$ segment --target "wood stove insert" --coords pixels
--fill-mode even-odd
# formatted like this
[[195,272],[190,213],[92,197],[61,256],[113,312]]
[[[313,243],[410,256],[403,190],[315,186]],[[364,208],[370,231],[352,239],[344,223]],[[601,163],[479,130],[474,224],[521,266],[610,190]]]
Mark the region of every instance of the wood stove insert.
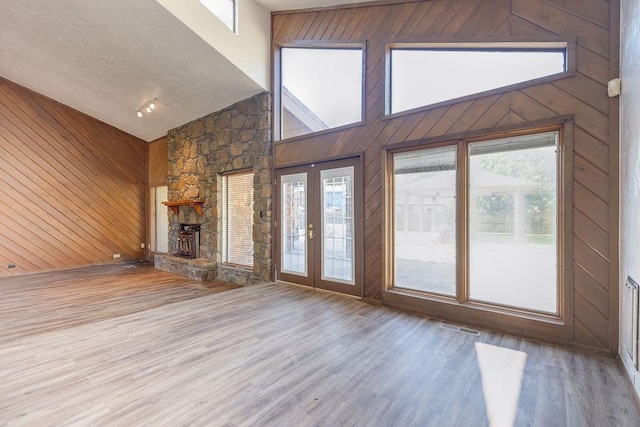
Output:
[[198,258],[200,254],[200,224],[180,224],[176,245],[176,250],[174,254],[176,256],[187,258]]

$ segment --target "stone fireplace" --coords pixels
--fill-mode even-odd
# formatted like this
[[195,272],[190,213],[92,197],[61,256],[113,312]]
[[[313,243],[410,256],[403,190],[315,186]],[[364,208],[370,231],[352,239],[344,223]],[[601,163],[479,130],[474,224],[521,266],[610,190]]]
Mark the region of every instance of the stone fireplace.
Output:
[[[265,92],[237,103],[225,109],[193,121],[168,132],[169,190],[168,201],[180,205],[169,213],[169,253],[174,254],[183,251],[179,246],[184,243],[182,234],[184,224],[195,224],[199,226],[199,253],[195,258],[187,259],[155,254],[155,263],[157,268],[205,280],[216,278],[242,284],[265,282],[271,280],[272,250],[271,221],[272,217],[272,148],[270,114],[271,104],[270,94]],[[253,267],[244,267],[222,263],[221,250],[221,174],[250,170],[254,173],[253,196]],[[198,265],[195,272],[185,271],[191,264]],[[208,271],[197,270],[205,264]],[[198,205],[190,204],[189,200],[197,201]]]

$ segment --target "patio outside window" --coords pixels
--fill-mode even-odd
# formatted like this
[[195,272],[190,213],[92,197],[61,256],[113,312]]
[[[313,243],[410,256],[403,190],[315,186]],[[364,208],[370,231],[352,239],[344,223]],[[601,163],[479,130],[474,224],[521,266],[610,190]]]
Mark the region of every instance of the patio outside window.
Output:
[[[395,153],[393,157],[394,267],[394,287],[458,298],[461,302],[473,301],[543,313],[558,314],[557,219],[557,161],[558,131],[471,143],[461,142],[456,145]],[[467,225],[467,240],[457,237],[458,220]],[[463,218],[457,218],[458,200],[466,200]],[[466,153],[467,161],[462,165],[455,163],[459,149]],[[458,277],[467,277],[466,287],[459,286]],[[455,259],[460,248],[464,254],[465,260]],[[469,184],[464,188],[459,181],[463,175]],[[459,295],[459,289],[468,289],[466,295]],[[465,168],[460,175],[458,168]]]

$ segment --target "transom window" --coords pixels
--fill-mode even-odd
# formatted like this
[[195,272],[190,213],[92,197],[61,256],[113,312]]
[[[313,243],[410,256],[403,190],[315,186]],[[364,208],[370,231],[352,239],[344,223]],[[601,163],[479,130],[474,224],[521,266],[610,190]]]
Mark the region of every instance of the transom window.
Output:
[[567,70],[567,52],[566,43],[528,43],[450,44],[390,45],[389,52],[388,100],[387,113],[391,114],[435,104],[553,75]]
[[362,48],[316,48],[282,47],[280,51],[280,81],[279,108],[280,116],[279,139],[285,139],[330,129],[362,121],[363,55]]
[[558,155],[559,133],[554,131],[523,136],[474,142],[461,141],[451,145],[392,153],[393,247],[393,287],[454,298],[461,302],[472,301],[555,315],[559,314],[558,247]]

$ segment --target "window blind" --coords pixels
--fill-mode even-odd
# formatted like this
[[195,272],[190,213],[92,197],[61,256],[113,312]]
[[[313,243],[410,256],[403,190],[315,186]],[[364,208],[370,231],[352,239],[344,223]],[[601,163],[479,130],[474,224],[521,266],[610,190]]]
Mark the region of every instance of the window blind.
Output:
[[168,242],[168,231],[169,227],[168,212],[168,207],[161,203],[168,200],[168,186],[160,186],[155,188],[155,201],[156,205],[155,210],[155,244],[153,248],[155,252],[167,253],[169,249]]
[[483,141],[469,144],[469,155],[482,155],[533,149],[538,148],[556,146],[558,138],[558,132],[549,132],[545,133],[498,139],[489,141]]
[[253,185],[254,175],[251,171],[226,175],[222,177],[222,262],[249,266],[253,266]]

